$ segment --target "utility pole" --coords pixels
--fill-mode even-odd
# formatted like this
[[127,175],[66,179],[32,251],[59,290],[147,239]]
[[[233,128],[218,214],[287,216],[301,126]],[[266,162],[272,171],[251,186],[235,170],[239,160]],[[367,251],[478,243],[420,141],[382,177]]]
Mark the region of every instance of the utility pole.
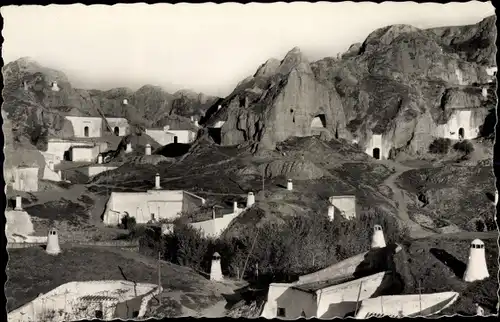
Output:
[[364,282],[360,281],[360,284],[357,297],[356,305],[355,314],[354,316],[356,316],[358,312],[359,304],[359,300],[361,293],[362,287],[362,283]]
[[419,278],[418,283],[418,288],[417,288],[419,292],[419,302],[420,314],[422,314],[422,309],[421,294],[422,287],[421,286],[421,282]]
[[[161,286],[161,250],[158,253],[158,290],[160,290]],[[158,299],[160,306],[161,304],[161,294],[158,294]],[[161,244],[161,239],[160,242]],[[160,248],[161,249],[161,245]]]
[[259,234],[259,230],[257,230],[257,232],[256,236],[253,241],[251,249],[248,254],[244,265],[243,270],[240,277],[240,281],[242,279],[246,270],[246,267],[250,256],[253,251],[255,244]]

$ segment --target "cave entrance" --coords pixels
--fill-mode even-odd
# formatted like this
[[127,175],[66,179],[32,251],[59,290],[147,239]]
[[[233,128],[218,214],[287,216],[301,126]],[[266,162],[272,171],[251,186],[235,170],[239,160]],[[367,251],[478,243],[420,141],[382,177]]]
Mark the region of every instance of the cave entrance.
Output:
[[460,128],[458,131],[459,141],[460,139],[460,141],[464,139],[464,128]]
[[90,127],[86,126],[84,128],[84,135],[85,137],[89,137],[89,128]]
[[311,123],[311,127],[314,128],[326,128],[326,119],[324,114],[318,114],[320,115],[315,116],[312,121]]
[[114,134],[117,136],[119,136],[119,127],[114,127]]
[[373,157],[376,159],[380,159],[380,149],[378,148],[374,148],[372,152]]

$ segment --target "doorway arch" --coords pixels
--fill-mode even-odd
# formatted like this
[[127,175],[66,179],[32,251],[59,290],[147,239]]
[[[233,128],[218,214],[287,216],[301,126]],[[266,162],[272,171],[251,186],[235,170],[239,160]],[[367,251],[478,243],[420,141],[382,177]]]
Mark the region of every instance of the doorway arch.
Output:
[[378,148],[374,148],[372,152],[372,156],[376,159],[380,159],[380,149]]
[[465,135],[464,135],[465,133],[464,128],[460,128],[458,131],[459,140],[460,140],[464,139]]
[[174,136],[174,143],[178,143],[178,137],[176,136]]
[[89,137],[89,128],[90,127],[86,126],[84,128],[84,135],[85,137]]
[[115,126],[117,127],[114,127],[114,134],[117,136],[119,136],[120,132],[119,134],[120,130],[119,132],[119,127]]

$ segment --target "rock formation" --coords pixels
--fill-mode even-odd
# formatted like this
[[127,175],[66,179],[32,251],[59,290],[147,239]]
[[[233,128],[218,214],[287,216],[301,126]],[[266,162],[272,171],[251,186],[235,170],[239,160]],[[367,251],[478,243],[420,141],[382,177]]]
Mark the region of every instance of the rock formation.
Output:
[[[271,59],[259,67],[255,74],[241,82],[230,95],[220,102],[222,109],[210,108],[203,123],[209,127],[213,126],[219,121],[225,121],[220,130],[220,145],[232,145],[248,142],[254,143],[254,150],[275,148],[276,144],[292,136],[308,136],[318,134],[324,139],[335,138],[354,139],[364,148],[369,147],[373,134],[381,134],[386,156],[394,155],[400,151],[411,153],[427,152],[430,143],[437,137],[442,136],[443,126],[461,109],[471,110],[469,123],[472,130],[482,133],[482,125],[486,117],[495,111],[496,95],[482,96],[482,88],[486,86],[488,92],[493,93],[495,84],[490,84],[486,69],[495,66],[496,40],[495,16],[491,16],[474,25],[422,30],[408,25],[394,25],[378,29],[371,33],[362,44],[355,44],[343,55],[338,58],[326,58],[310,64],[298,48],[292,49],[282,61]],[[320,118],[322,122],[315,122],[315,118]]]

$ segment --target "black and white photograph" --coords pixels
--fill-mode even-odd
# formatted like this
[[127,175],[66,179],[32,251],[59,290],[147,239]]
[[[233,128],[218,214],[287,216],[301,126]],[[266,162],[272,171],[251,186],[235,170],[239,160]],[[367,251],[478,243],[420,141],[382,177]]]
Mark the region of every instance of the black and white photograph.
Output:
[[162,3],[2,5],[2,127],[4,146],[6,281],[4,286],[8,322],[60,322],[86,320],[137,320],[193,317],[216,318],[317,319],[388,317],[496,316],[499,312],[499,256],[497,215],[498,194],[494,156],[497,122],[497,13],[492,1],[447,2],[388,2]]

